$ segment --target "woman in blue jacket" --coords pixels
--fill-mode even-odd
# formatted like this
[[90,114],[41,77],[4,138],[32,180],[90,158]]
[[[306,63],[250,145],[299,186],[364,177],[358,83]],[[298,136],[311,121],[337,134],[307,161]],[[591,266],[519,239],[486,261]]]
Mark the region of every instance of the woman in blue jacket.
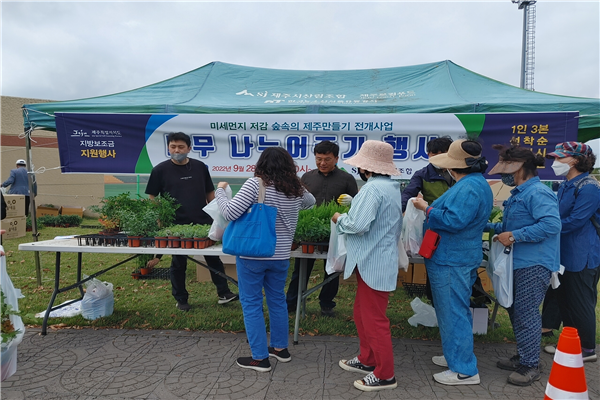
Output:
[[493,196],[490,188],[482,174],[487,169],[487,162],[481,155],[482,149],[479,143],[469,140],[455,140],[447,152],[430,158],[431,164],[447,169],[451,176],[456,180],[456,184],[435,201],[430,208],[424,199],[418,198],[414,201],[415,207],[426,212],[426,227],[440,234],[440,242],[432,257],[425,260],[436,308],[436,314],[440,331],[444,356],[433,357],[432,361],[438,365],[450,369],[433,375],[434,380],[442,384],[451,385],[480,384],[480,380],[477,367],[477,361],[473,351],[472,318],[470,310],[471,288],[477,276],[477,272],[482,260],[482,234],[493,206]]
[[516,187],[511,192],[511,196],[504,203],[503,219],[501,223],[488,223],[486,230],[494,229],[494,240],[513,249],[514,302],[508,311],[517,343],[517,355],[497,362],[499,368],[513,371],[507,378],[508,383],[520,386],[527,386],[540,379],[539,360],[542,322],[539,308],[549,285],[552,272],[558,271],[560,264],[560,234],[561,226],[557,198],[550,188],[541,183],[537,173],[537,167],[544,165],[544,158],[525,148],[514,146],[509,148],[499,145],[493,147],[500,150],[499,162],[488,174],[501,174],[503,184]]
[[552,168],[557,176],[566,176],[566,181],[562,182],[558,190],[560,217],[562,224],[560,247],[560,259],[565,268],[564,274],[559,277],[561,284],[556,291],[563,326],[575,327],[578,331],[581,341],[583,362],[597,361],[597,355],[595,351],[597,290],[600,274],[600,231],[595,228],[594,220],[600,227],[600,183],[589,175],[595,166],[596,158],[589,146],[578,142],[565,142],[557,145],[554,152],[547,154],[555,159]]

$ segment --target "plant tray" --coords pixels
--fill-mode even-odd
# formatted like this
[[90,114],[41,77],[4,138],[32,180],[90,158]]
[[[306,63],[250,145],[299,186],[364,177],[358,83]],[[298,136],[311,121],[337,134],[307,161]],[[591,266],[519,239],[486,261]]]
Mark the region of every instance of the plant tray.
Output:
[[[98,234],[82,235],[74,237],[78,240],[78,246],[103,246],[128,247],[128,240],[127,235],[119,233],[115,235],[102,235]],[[141,242],[143,246],[152,247],[154,246],[154,238],[140,238]]]
[[132,277],[137,280],[152,279],[170,280],[170,268],[154,268],[150,274],[148,275],[143,275],[136,271],[132,272]]
[[427,295],[426,294],[426,285],[424,284],[408,283],[403,283],[403,287],[406,292],[409,296],[415,297],[419,296],[419,297]]
[[310,246],[314,246],[314,250],[317,251],[328,252],[329,242],[299,242],[299,246],[305,245]]

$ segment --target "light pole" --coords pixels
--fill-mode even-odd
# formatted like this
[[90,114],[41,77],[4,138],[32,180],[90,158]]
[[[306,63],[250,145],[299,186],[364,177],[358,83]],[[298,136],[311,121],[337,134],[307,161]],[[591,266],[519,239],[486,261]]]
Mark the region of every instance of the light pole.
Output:
[[523,19],[523,30],[522,49],[521,70],[520,87],[524,89],[534,90],[535,47],[535,20],[536,22],[535,6],[536,0],[511,0],[513,4],[518,4],[518,8],[524,10]]

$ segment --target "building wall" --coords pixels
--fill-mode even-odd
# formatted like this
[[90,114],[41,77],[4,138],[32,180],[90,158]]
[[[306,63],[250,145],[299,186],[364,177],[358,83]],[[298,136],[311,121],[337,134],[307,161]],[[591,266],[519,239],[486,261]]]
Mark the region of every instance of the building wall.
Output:
[[[58,206],[78,206],[87,207],[98,204],[100,199],[104,197],[104,174],[61,174],[56,133],[51,131],[33,130],[31,138],[31,160],[36,176],[38,191],[36,198],[36,206],[43,204],[52,204]],[[0,145],[1,165],[0,176],[2,183],[9,177],[11,169],[15,168],[15,161],[21,158],[26,159],[25,140],[23,136],[23,125],[22,104],[52,102],[45,100],[1,96],[1,123],[0,128],[1,134]]]

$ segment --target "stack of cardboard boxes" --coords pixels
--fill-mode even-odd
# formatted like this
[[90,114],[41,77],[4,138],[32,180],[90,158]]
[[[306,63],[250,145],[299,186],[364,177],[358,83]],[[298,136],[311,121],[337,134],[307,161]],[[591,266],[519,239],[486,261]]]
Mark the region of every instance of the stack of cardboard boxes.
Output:
[[25,195],[7,194],[4,197],[6,204],[6,218],[1,221],[1,228],[7,232],[1,237],[4,239],[12,239],[22,237],[26,235]]

